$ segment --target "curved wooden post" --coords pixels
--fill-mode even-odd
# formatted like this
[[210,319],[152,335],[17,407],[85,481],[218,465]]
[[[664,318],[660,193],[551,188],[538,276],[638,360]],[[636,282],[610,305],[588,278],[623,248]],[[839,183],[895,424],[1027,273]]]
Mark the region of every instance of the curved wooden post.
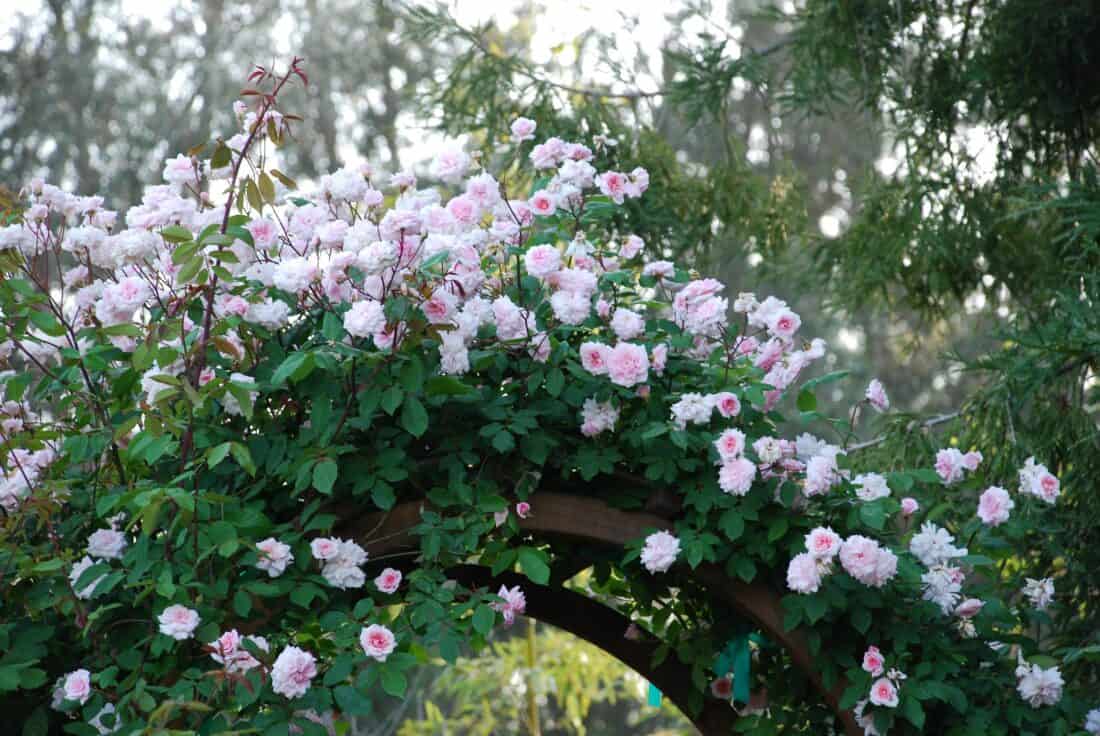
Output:
[[[783,626],[783,614],[779,595],[767,586],[733,579],[715,565],[702,565],[695,570],[683,573],[703,583],[723,602],[755,622],[769,638],[781,644],[789,653],[794,664],[810,681],[833,710],[848,736],[862,736],[863,729],[858,726],[851,711],[839,708],[840,697],[847,685],[842,678],[831,688],[826,688],[802,632],[798,629],[786,631]],[[532,514],[519,522],[522,529],[541,534],[571,538],[609,546],[620,547],[658,529],[672,530],[672,524],[664,518],[647,512],[625,511],[610,506],[597,498],[544,491],[535,494],[531,500]],[[418,540],[409,530],[417,525],[426,502],[418,501],[398,505],[384,515],[374,514],[346,525],[342,532],[359,538],[369,533],[369,538],[360,540],[370,554],[375,556],[400,549],[415,549]],[[525,590],[532,584],[524,578],[523,586]],[[640,673],[648,676],[647,670],[641,668]]]

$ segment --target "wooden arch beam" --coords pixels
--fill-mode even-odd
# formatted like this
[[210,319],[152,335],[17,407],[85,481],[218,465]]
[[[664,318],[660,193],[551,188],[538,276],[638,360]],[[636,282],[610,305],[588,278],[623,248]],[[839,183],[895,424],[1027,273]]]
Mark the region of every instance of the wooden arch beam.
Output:
[[[518,524],[526,531],[620,548],[658,529],[672,530],[672,524],[666,519],[650,513],[617,509],[596,498],[556,492],[540,491],[531,498],[532,513]],[[727,605],[754,621],[770,639],[781,644],[789,654],[796,668],[804,674],[834,712],[848,736],[862,736],[863,729],[858,726],[851,710],[840,709],[839,702],[846,685],[842,677],[832,688],[826,688],[802,630],[785,631],[783,624],[783,611],[778,594],[769,587],[732,578],[716,565],[704,564],[686,574],[702,583]],[[421,513],[427,502],[415,501],[398,505],[384,514],[373,514],[349,523],[343,531],[358,538],[372,556],[418,547],[418,541],[411,531],[421,520]],[[524,577],[522,585],[525,589],[532,584]],[[639,672],[648,676],[647,668]]]
[[495,590],[501,585],[522,587],[526,598],[526,615],[568,632],[598,647],[648,679],[693,722],[703,735],[731,734],[739,715],[729,704],[707,697],[701,711],[693,716],[688,707],[693,689],[690,668],[670,656],[656,667],[650,666],[656,645],[653,641],[627,639],[624,634],[631,621],[613,609],[577,592],[562,588],[534,584],[527,577],[507,571],[494,576],[488,568],[475,565],[460,565],[447,570],[446,575],[471,589],[484,588]]

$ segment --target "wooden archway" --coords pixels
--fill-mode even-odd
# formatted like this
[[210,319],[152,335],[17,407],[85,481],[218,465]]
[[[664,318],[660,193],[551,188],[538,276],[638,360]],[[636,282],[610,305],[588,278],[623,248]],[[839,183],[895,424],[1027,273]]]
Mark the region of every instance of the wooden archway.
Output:
[[[682,672],[649,667],[649,657],[621,636],[627,622],[620,614],[590,599],[565,589],[536,586],[524,577],[514,576],[514,582],[525,588],[530,614],[575,634],[604,649],[655,683],[688,715],[686,690],[692,680]],[[591,544],[619,548],[658,529],[673,530],[670,521],[650,512],[619,510],[596,498],[541,490],[530,501],[535,512],[519,522],[523,530],[546,536],[569,538]],[[826,687],[801,630],[785,631],[780,596],[767,586],[731,578],[717,565],[705,564],[690,572],[691,578],[704,585],[725,604],[755,622],[770,639],[784,646],[796,668],[804,674],[835,713],[848,736],[863,736],[851,711],[839,708],[840,697],[846,686],[842,678],[831,688]],[[418,525],[427,502],[415,501],[400,504],[384,514],[371,514],[343,526],[342,533],[356,537],[373,557],[404,550],[416,550],[420,543],[411,530]],[[713,704],[702,711],[695,724],[706,736],[729,734],[737,714],[722,704]],[[456,569],[466,582],[487,584],[513,579],[507,574],[493,578],[483,567],[465,566]],[[574,615],[566,607],[553,601],[562,597],[584,614]],[[588,625],[590,621],[600,622],[600,626]]]

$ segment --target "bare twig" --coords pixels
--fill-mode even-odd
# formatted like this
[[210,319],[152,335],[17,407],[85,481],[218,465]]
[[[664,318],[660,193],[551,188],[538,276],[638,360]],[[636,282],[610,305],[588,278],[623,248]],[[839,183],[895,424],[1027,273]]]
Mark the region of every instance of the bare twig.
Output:
[[[910,433],[918,429],[922,430],[931,428],[954,420],[961,416],[962,411],[956,411],[936,416],[923,421],[919,421],[915,420],[906,427],[906,432]],[[850,452],[866,449],[879,445],[887,441],[890,435],[885,434],[875,438],[852,446],[847,450]]]

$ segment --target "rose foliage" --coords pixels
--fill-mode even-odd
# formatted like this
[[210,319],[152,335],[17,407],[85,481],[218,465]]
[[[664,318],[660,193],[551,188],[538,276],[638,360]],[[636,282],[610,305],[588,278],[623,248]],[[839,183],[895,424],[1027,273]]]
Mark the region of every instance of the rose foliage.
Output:
[[[68,733],[325,733],[318,721],[370,713],[378,698],[403,696],[410,668],[435,656],[453,662],[466,642],[476,646],[526,608],[522,587],[470,590],[447,576],[461,562],[521,572],[540,585],[592,566],[591,589],[634,621],[630,634],[660,641],[656,657],[674,656],[691,667],[698,698],[730,697],[730,670],[716,654],[748,626],[689,574],[703,563],[782,594],[786,627],[802,627],[826,687],[844,681],[842,708],[854,708],[866,733],[918,733],[934,724],[948,733],[1067,733],[1083,728],[1087,709],[1040,636],[1057,596],[1050,580],[1016,580],[1012,563],[1024,532],[1058,499],[1059,481],[1035,459],[1015,478],[981,478],[981,452],[946,448],[931,468],[861,468],[845,423],[817,415],[813,386],[843,378],[836,372],[798,383],[827,347],[798,336],[800,319],[779,299],[726,295],[722,284],[661,259],[661,246],[630,235],[628,210],[657,195],[647,171],[621,166],[605,140],[536,142],[534,121],[516,120],[509,140],[447,149],[431,165],[438,188],[421,188],[412,174],[346,166],[302,190],[275,166],[297,120],[278,106],[285,85],[307,81],[298,61],[282,75],[258,67],[236,108],[240,132],[165,162],[164,182],[119,217],[99,197],[74,195],[40,181],[30,182],[0,229],[0,355],[6,364],[1,380],[0,694],[27,734],[63,727]],[[612,555],[522,531],[543,490],[594,496],[614,507],[634,510],[661,496],[668,526]],[[768,703],[748,717],[760,733],[836,725],[835,717],[780,647],[754,636],[750,687]],[[420,504],[417,553],[371,559],[366,552],[381,514],[407,501]],[[521,146],[530,167],[490,173],[497,146]],[[781,438],[779,428],[812,421],[837,436]],[[888,409],[886,390],[875,381],[853,411]]]

